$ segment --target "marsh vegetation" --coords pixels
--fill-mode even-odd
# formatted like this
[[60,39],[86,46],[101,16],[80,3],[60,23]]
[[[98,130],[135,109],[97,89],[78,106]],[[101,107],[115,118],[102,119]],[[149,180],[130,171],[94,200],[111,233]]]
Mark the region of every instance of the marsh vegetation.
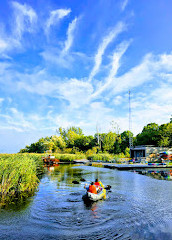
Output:
[[39,182],[39,177],[44,171],[42,156],[37,154],[1,154],[0,157],[0,206],[2,207],[9,204],[15,203],[15,201],[23,201],[28,197],[33,195],[38,186]]

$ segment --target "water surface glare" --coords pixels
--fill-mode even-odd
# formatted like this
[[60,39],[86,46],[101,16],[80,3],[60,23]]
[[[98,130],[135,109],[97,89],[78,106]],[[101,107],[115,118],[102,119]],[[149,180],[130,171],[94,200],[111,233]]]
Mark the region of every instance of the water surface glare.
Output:
[[[59,167],[49,170],[41,180],[38,191],[24,206],[15,206],[5,209],[0,209],[0,239],[8,240],[19,239],[56,239],[60,240],[69,239],[77,240],[122,239],[141,240],[143,239],[168,240],[172,239],[172,181],[160,180],[132,172],[85,166],[67,165],[60,165]],[[84,188],[84,184],[94,180],[98,176],[105,185],[112,185],[111,192],[107,192],[107,199],[96,202],[90,205],[84,203],[82,197],[85,192]],[[73,179],[80,182],[79,184],[72,184]],[[79,181],[85,178],[86,182]]]

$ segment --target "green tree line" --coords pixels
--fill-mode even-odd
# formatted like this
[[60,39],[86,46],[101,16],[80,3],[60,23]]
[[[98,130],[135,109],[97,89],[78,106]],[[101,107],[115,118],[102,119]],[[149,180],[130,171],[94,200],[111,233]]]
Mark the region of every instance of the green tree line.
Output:
[[25,148],[20,150],[20,152],[39,153],[43,153],[49,150],[53,152],[60,153],[88,153],[92,154],[101,153],[109,153],[116,154],[123,153],[127,156],[129,153],[129,136],[131,135],[133,138],[133,145],[146,145],[163,146],[165,147],[172,146],[172,117],[169,123],[159,125],[155,123],[150,123],[145,126],[144,127],[141,133],[134,137],[132,132],[128,131],[125,131],[121,133],[117,131],[110,131],[107,133],[96,133],[93,137],[92,135],[86,136],[83,133],[82,129],[78,127],[70,127],[66,129],[60,127],[58,130],[58,135],[54,135],[49,137],[41,138],[36,142],[31,144],[29,147],[28,144]]

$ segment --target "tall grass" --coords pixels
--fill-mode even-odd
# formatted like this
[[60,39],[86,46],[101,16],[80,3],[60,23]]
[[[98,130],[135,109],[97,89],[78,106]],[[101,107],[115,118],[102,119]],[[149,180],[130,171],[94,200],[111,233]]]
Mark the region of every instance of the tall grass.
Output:
[[43,162],[41,158],[41,155],[33,154],[0,154],[0,206],[3,206],[15,201],[17,197],[17,200],[22,200],[29,196],[33,195],[37,187],[39,182],[38,175],[39,175],[44,172],[43,171]]
[[93,154],[88,156],[87,159],[95,161],[97,160],[106,161],[111,161],[112,160],[114,156],[111,154],[105,153],[101,153],[103,154]]
[[86,159],[86,155],[84,154],[61,154],[55,153],[52,155],[56,156],[54,157],[58,159],[62,162],[73,162],[74,160],[81,159]]
[[45,170],[44,168],[44,164],[42,158],[45,154],[29,153],[25,153],[21,155],[23,155],[23,157],[25,157],[33,159],[36,165],[36,172],[37,176],[41,175],[43,174]]

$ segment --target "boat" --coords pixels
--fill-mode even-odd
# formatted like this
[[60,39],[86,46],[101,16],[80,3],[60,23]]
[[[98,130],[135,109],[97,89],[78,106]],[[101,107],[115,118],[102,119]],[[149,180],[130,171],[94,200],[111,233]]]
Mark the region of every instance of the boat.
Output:
[[102,199],[106,199],[106,189],[104,188],[102,188],[100,192],[96,194],[89,192],[88,192],[83,196],[83,200],[88,201],[97,201]]

